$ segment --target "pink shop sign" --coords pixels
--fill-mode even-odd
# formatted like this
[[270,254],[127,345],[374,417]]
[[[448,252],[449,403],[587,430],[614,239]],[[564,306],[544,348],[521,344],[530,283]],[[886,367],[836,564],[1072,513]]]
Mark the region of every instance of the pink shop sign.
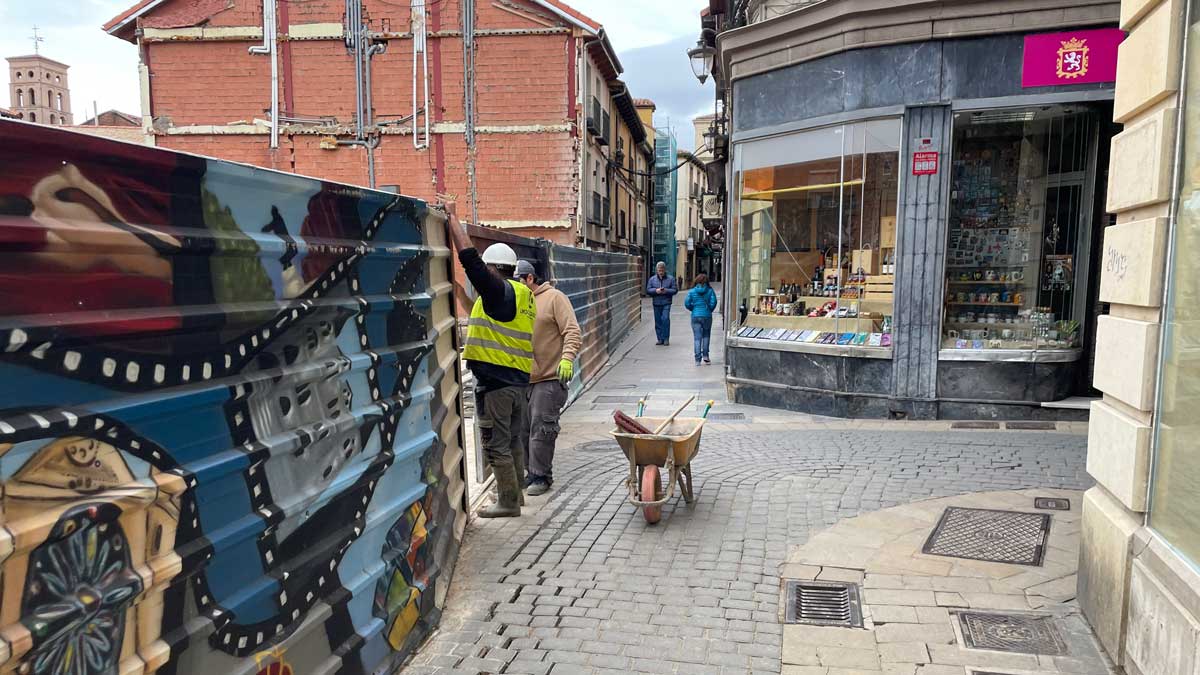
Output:
[[1112,82],[1116,79],[1118,48],[1125,35],[1118,27],[1106,29],[1083,30],[1025,36],[1024,43],[1022,86],[1027,88],[1047,86]]

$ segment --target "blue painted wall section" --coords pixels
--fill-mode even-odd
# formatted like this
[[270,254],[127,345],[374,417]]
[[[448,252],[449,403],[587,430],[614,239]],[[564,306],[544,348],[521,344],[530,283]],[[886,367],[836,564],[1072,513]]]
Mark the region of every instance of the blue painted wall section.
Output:
[[465,521],[454,314],[443,221],[420,200],[4,120],[0,133],[0,673],[375,673],[398,663],[437,622]]

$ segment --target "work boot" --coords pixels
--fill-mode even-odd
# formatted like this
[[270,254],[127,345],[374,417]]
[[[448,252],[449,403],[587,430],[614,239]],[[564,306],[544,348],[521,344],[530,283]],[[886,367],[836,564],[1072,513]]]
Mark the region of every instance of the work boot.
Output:
[[519,517],[521,513],[520,501],[523,497],[515,468],[510,466],[505,470],[496,470],[494,473],[497,490],[497,502],[491,506],[478,511],[477,516],[483,518],[502,518]]

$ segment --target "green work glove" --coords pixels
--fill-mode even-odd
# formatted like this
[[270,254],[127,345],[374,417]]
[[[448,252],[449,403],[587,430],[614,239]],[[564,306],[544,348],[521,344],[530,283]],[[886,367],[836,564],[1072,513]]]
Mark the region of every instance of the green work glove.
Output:
[[569,383],[573,379],[574,373],[574,366],[572,361],[567,359],[561,359],[558,369],[558,378],[564,385]]

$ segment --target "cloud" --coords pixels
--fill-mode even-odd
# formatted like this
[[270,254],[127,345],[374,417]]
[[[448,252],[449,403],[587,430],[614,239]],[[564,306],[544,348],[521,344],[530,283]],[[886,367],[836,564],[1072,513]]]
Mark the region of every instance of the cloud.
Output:
[[682,37],[660,45],[631,50],[620,55],[627,72],[622,76],[635,97],[652,99],[657,106],[654,121],[656,127],[673,129],[682,149],[694,149],[692,122],[693,117],[713,112],[715,94],[711,80],[702,86],[692,73],[686,50],[695,44],[695,38]]
[[694,144],[691,118],[712,112],[715,95],[710,81],[701,86],[693,74],[686,51],[693,46],[700,31],[700,11],[709,4],[706,0],[566,0],[574,7],[603,25],[625,69],[622,79],[627,83],[634,97],[652,99],[656,102],[655,126],[670,127],[676,132],[681,149],[693,149]]

